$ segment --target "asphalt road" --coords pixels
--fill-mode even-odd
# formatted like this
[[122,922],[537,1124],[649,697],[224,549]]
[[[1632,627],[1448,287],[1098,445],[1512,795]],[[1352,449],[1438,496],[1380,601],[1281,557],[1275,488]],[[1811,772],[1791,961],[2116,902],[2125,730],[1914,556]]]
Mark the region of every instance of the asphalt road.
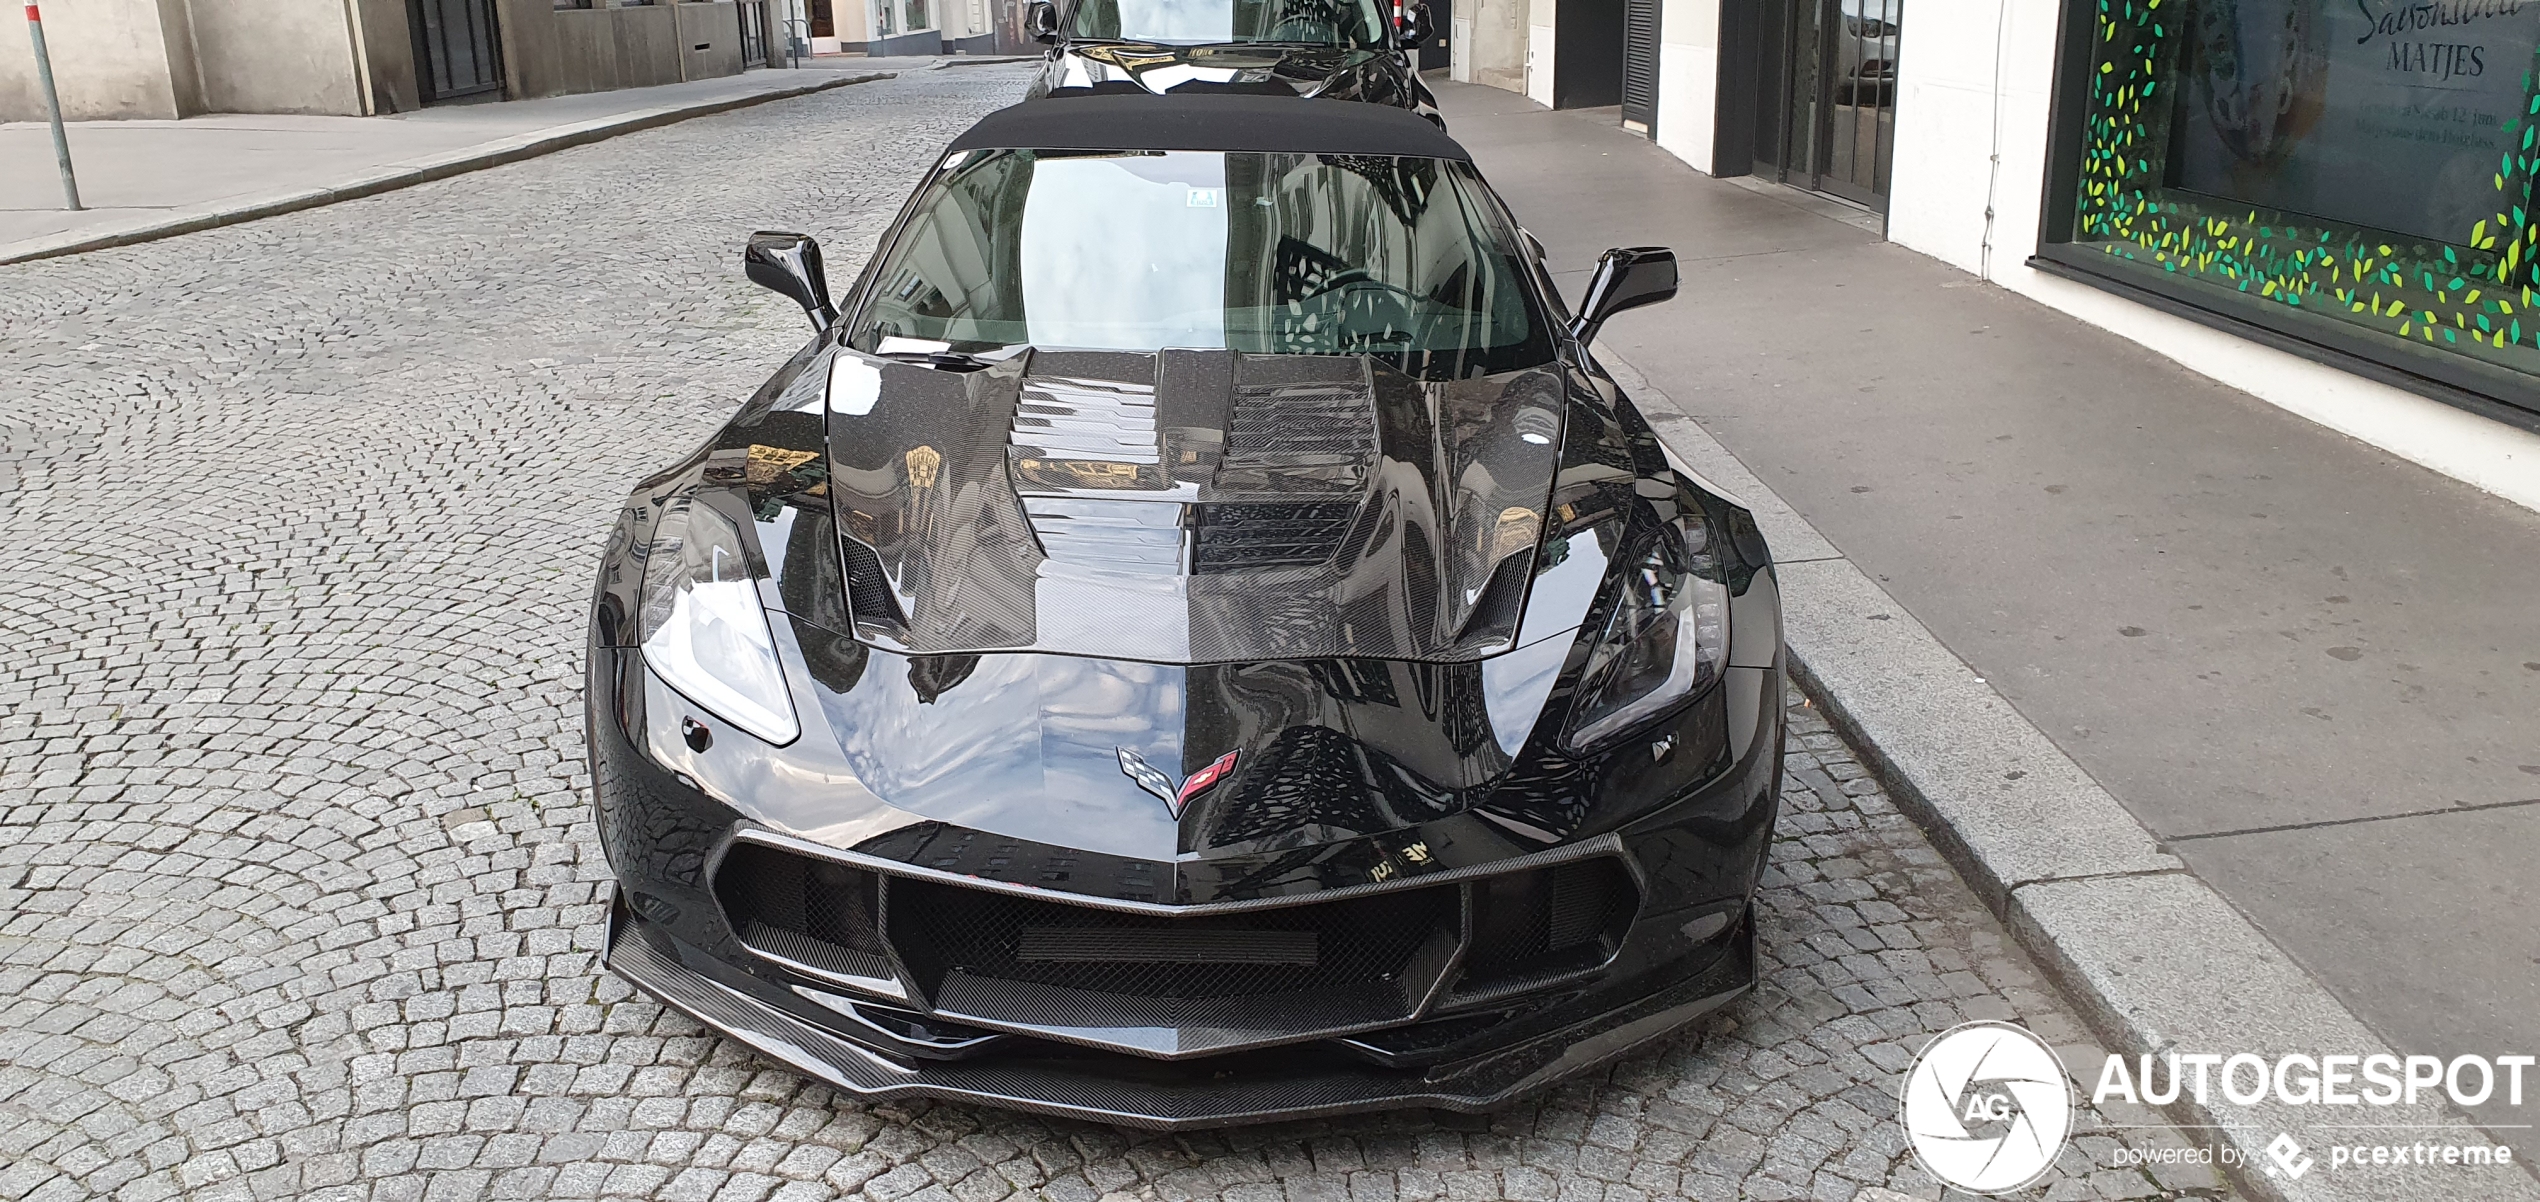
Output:
[[[1761,909],[1768,974],[1759,993],[1630,1062],[1486,1119],[1416,1113],[1172,1138],[945,1105],[867,1106],[798,1077],[640,997],[596,967],[606,873],[588,823],[578,688],[586,576],[622,489],[711,430],[805,334],[791,305],[742,281],[735,252],[752,228],[800,228],[825,238],[842,280],[944,140],[1022,87],[1015,67],[928,72],[696,121],[391,194],[152,244],[0,269],[0,534],[15,553],[0,597],[0,1199],[639,1197],[671,1199],[1433,1199],[1851,1198],[1874,1186],[1934,1197],[1892,1119],[1900,1070],[1929,1035],[1972,1017],[2016,1018],[2097,1065],[2071,1013],[1812,712],[1797,706],[1784,819]],[[2172,1197],[2215,1180],[2106,1169],[2117,1144],[2176,1145],[2149,1114],[2084,1114],[2081,1135],[2034,1194],[2058,1199]]]

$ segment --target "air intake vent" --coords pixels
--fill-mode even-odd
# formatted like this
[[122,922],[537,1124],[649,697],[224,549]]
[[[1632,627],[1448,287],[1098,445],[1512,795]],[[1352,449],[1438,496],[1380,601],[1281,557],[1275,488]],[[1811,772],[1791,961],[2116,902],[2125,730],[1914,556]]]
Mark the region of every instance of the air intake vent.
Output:
[[1017,485],[1024,489],[1161,489],[1170,486],[1163,469],[1155,392],[1151,385],[1056,377],[1025,379],[1010,433],[1009,452]]
[[892,977],[880,937],[878,880],[870,872],[750,843],[735,844],[715,873],[714,888],[732,931],[752,950],[834,974],[881,979]]
[[1487,878],[1474,888],[1474,936],[1465,961],[1463,992],[1510,980],[1546,976],[1591,967],[1609,958],[1638,904],[1637,890],[1620,860],[1602,857],[1537,870]]
[[1321,564],[1331,559],[1345,537],[1358,508],[1353,502],[1214,503],[1199,505],[1192,569],[1200,573]]
[[1249,385],[1238,388],[1223,461],[1233,467],[1287,467],[1341,464],[1364,467],[1376,459],[1377,439],[1374,404],[1364,384]]

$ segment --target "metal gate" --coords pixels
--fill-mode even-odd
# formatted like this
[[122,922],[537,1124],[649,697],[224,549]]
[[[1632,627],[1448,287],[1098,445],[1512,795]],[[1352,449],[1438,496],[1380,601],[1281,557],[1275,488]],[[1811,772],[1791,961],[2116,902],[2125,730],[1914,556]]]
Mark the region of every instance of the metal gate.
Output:
[[768,61],[766,0],[740,0],[735,6],[738,16],[743,68],[764,67]]
[[1659,0],[1625,0],[1623,76],[1621,94],[1621,118],[1625,126],[1636,132],[1654,136],[1658,87],[1660,40],[1660,17]]
[[1767,19],[1766,61],[1758,76],[1765,93],[1758,168],[1787,182],[1884,211],[1893,163],[1897,52],[1903,0],[1788,0],[1777,31]]
[[421,96],[425,104],[496,91],[503,82],[493,0],[408,0]]

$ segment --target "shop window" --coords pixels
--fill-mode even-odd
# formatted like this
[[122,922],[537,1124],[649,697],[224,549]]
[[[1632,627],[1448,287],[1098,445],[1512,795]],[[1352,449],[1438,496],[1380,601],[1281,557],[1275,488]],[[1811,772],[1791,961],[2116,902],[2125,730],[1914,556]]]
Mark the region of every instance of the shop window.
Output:
[[906,16],[906,28],[912,31],[924,30],[934,27],[929,11],[928,0],[905,0]]
[[2089,21],[2087,38],[2067,26],[2066,79],[2058,167],[2069,219],[2050,218],[2044,258],[2235,315],[2478,393],[2539,409],[2540,359],[2540,215],[2534,212],[2535,141],[2540,141],[2540,0],[2085,0],[2067,19]]

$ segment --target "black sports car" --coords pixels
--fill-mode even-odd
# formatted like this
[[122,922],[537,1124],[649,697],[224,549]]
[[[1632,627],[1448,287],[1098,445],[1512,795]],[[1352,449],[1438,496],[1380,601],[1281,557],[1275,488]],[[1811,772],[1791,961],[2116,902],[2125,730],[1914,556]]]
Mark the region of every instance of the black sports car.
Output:
[[617,880],[606,962],[629,982],[774,1058],[852,1092],[965,1099],[1134,1125],[1193,1126],[1410,1105],[1486,1109],[1660,1035],[1750,987],[1756,973],[1751,900],[1776,814],[1783,674],[1775,575],[1750,514],[1680,466],[1586,350],[1606,315],[1674,294],[1675,262],[1663,249],[1609,251],[1576,318],[1459,144],[1406,111],[1234,96],[1030,101],[987,117],[951,145],[834,310],[810,239],[761,233],[744,254],[749,274],[803,303],[820,330],[706,446],[635,490],[606,549],[592,608],[587,711],[599,833]]
[[1089,92],[1226,93],[1344,99],[1402,107],[1440,122],[1434,100],[1410,59],[1433,35],[1426,5],[1414,2],[1396,23],[1391,0],[1075,0],[1035,0],[1026,13],[1032,34],[1051,47],[1026,93],[1027,100]]

